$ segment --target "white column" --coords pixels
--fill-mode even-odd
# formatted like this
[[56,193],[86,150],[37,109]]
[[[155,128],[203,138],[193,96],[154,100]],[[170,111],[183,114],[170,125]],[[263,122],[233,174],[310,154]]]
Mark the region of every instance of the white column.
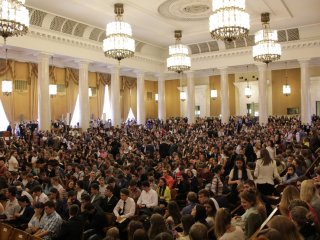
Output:
[[223,124],[225,124],[229,122],[230,113],[229,104],[229,84],[228,77],[227,68],[222,68],[221,70],[220,68],[221,87],[221,120]]
[[311,94],[309,70],[309,59],[302,59],[304,60],[299,60],[301,69],[301,120],[302,124],[311,124]]
[[265,64],[263,65],[256,65],[258,66],[259,74],[258,86],[259,88],[259,124],[262,125],[266,125],[268,122],[268,104],[267,85],[267,68]]
[[81,61],[79,64],[79,97],[80,117],[79,124],[83,131],[85,131],[89,128],[90,114],[90,109],[88,91],[88,70],[89,62],[85,61]]
[[145,117],[145,86],[144,77],[144,73],[139,72],[137,75],[137,124],[141,124],[144,125],[146,120]]
[[165,80],[163,74],[159,74],[158,77],[158,119],[165,121],[166,119],[166,111],[165,94]]
[[[195,123],[195,94],[194,73],[192,72],[187,72],[187,113],[188,123],[191,124]],[[204,110],[203,108],[202,112]]]
[[51,108],[50,104],[49,87],[49,61],[50,55],[45,53],[41,53],[39,56],[38,71],[38,108],[39,126],[39,130],[45,131],[49,131],[51,128]]
[[121,119],[120,100],[120,81],[119,77],[120,73],[120,69],[118,66],[114,66],[111,71],[111,117],[112,125],[120,127],[121,125]]

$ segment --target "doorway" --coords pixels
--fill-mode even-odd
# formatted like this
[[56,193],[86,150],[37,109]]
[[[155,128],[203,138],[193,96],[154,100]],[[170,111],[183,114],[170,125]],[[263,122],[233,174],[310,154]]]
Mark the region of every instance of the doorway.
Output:
[[259,103],[255,103],[254,102],[250,103],[247,103],[247,116],[259,116]]

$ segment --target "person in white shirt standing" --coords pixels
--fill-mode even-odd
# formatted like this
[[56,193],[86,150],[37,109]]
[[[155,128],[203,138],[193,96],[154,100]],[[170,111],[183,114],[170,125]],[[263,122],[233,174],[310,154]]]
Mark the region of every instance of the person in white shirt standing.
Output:
[[18,156],[16,151],[13,151],[11,154],[11,156],[8,162],[8,170],[11,172],[17,172],[19,168],[19,164],[17,159],[17,155]]
[[150,187],[150,183],[148,181],[144,181],[143,183],[142,181],[142,187],[143,191],[142,191],[140,196],[137,202],[137,204],[140,210],[139,213],[139,215],[147,214],[145,215],[151,216],[152,212],[153,212],[153,208],[157,206],[158,204],[158,196],[157,192]]
[[274,190],[274,179],[278,179],[281,183],[282,180],[280,176],[277,169],[276,162],[271,158],[269,153],[267,149],[263,148],[261,151],[261,159],[256,160],[256,165],[254,173],[254,175],[256,178],[255,182],[256,182],[258,190],[264,195],[272,195],[272,194]]

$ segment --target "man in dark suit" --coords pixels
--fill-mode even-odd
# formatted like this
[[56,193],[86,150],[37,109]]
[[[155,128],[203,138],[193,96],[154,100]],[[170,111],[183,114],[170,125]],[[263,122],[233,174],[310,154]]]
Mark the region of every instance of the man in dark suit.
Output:
[[77,205],[72,205],[69,210],[69,215],[70,217],[68,221],[62,223],[61,229],[56,240],[69,240],[82,239],[83,230],[84,228],[84,224],[78,216],[79,208]]
[[32,217],[34,213],[34,210],[32,206],[31,205],[29,198],[26,196],[22,196],[18,198],[18,202],[21,208],[19,212],[15,214],[15,219],[8,222],[8,223],[16,228],[23,229],[25,229],[26,228],[28,223]]
[[91,191],[91,197],[90,201],[93,205],[98,206],[101,208],[103,204],[101,203],[103,203],[103,199],[104,197],[100,194],[99,189],[99,185],[96,183],[92,183],[90,189],[91,189],[90,193]]
[[103,205],[103,208],[104,212],[112,213],[119,199],[115,196],[114,197],[113,190],[114,190],[112,186],[110,185],[109,184],[106,188],[105,193],[105,197]]

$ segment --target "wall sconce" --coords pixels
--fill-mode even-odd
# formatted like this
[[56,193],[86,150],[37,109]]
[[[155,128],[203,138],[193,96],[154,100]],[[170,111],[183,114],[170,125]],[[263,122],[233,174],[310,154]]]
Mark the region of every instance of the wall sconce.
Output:
[[288,80],[287,65],[287,61],[286,63],[285,78],[285,85],[283,85],[283,95],[288,96],[291,94],[291,88],[289,84],[288,85]]
[[185,91],[181,91],[180,94],[180,99],[181,101],[185,101],[187,98],[186,92]]
[[158,101],[159,99],[159,97],[157,93],[155,95],[155,101]]
[[57,85],[54,84],[50,84],[49,87],[49,93],[51,97],[52,97],[56,95],[57,95]]
[[92,89],[90,88],[88,88],[88,95],[90,99],[92,96]]
[[3,80],[2,83],[2,91],[3,95],[8,96],[12,93],[12,81],[7,80]]
[[217,90],[216,89],[212,89],[210,93],[211,98],[214,100],[218,99],[217,98]]

